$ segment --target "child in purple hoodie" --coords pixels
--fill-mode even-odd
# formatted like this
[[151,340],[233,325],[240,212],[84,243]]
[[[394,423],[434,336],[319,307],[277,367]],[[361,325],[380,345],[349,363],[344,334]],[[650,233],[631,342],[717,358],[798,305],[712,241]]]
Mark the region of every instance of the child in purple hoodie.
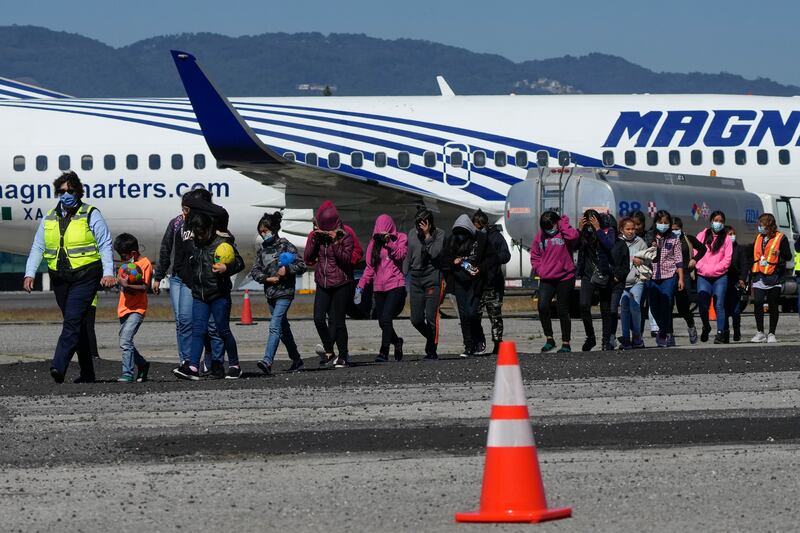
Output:
[[547,341],[540,351],[547,352],[555,348],[550,311],[550,306],[555,294],[557,301],[557,308],[561,325],[562,347],[557,351],[560,353],[571,352],[571,321],[569,313],[569,301],[575,286],[575,266],[573,255],[579,239],[579,234],[575,228],[571,227],[567,216],[560,216],[554,211],[543,212],[540,218],[540,230],[535,237],[531,246],[531,259],[532,275],[540,277],[538,308],[539,316]]
[[363,290],[368,285],[372,283],[379,325],[382,331],[381,345],[375,362],[387,362],[390,344],[394,346],[394,359],[399,362],[403,356],[403,339],[398,336],[393,327],[393,320],[404,307],[406,298],[405,279],[402,268],[408,247],[407,236],[403,233],[398,233],[393,219],[386,213],[377,217],[374,227],[372,240],[368,244],[366,254],[366,267],[358,284],[354,298],[356,304],[360,303]]

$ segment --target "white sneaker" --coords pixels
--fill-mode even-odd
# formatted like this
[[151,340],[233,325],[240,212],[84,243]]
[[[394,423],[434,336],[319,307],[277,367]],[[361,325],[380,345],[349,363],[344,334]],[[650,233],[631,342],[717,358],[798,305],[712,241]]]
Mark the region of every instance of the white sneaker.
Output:
[[777,343],[778,341],[776,337],[773,333],[770,333],[767,337],[767,343]]
[[[766,342],[768,338],[767,337],[763,332],[759,331],[750,341],[750,342],[755,343],[761,343]],[[774,340],[774,335],[772,335],[772,336]]]

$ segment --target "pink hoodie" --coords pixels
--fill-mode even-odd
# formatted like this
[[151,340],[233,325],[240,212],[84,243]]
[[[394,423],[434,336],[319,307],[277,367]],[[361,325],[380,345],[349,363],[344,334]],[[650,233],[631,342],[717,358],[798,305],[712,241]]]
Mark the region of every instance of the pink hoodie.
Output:
[[381,214],[376,220],[373,232],[373,236],[377,234],[388,234],[395,238],[390,238],[380,251],[380,261],[378,265],[372,265],[372,251],[375,243],[374,239],[370,239],[366,252],[366,267],[357,286],[362,289],[370,283],[374,283],[373,290],[377,292],[385,292],[396,288],[405,286],[405,277],[402,271],[403,262],[407,252],[407,237],[405,233],[398,233],[393,219],[388,214]]
[[531,246],[530,260],[533,274],[544,280],[557,281],[567,280],[575,277],[575,265],[573,259],[573,252],[577,248],[579,236],[578,231],[570,226],[568,216],[564,215],[560,219],[557,226],[557,232],[553,235],[548,235],[540,229],[536,235]]
[[[697,262],[696,267],[698,275],[708,278],[716,278],[727,274],[730,266],[733,253],[733,245],[729,237],[725,237],[725,241],[721,247],[715,252],[712,251],[714,240],[706,247],[706,254]],[[712,230],[706,228],[697,235],[698,240],[703,244],[707,232]]]

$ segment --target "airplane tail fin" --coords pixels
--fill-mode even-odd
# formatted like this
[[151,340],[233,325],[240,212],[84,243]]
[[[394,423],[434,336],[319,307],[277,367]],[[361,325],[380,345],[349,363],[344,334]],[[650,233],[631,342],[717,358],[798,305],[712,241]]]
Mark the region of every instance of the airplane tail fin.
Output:
[[7,78],[0,77],[0,100],[17,100],[40,99],[59,99],[72,98],[72,96],[35,86],[30,84]]

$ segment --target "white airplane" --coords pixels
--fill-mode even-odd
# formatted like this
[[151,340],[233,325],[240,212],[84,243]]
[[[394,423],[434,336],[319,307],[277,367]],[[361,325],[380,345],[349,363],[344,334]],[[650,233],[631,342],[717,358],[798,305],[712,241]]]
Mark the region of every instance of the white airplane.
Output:
[[[440,82],[442,96],[382,97],[225,98],[190,53],[172,51],[189,99],[172,98],[116,99],[56,98],[0,101],[0,161],[6,160],[0,191],[4,251],[27,253],[37,221],[55,202],[50,185],[61,168],[75,168],[88,186],[86,201],[98,206],[109,220],[113,232],[128,231],[138,235],[152,259],[167,220],[178,211],[180,194],[197,183],[207,186],[231,213],[231,228],[241,241],[254,234],[255,223],[265,209],[285,207],[296,226],[285,228],[300,245],[310,227],[310,211],[324,199],[333,199],[364,242],[378,213],[393,213],[401,227],[409,227],[417,205],[423,203],[440,213],[439,226],[447,228],[456,214],[479,208],[500,218],[509,186],[524,179],[542,149],[555,161],[560,150],[569,151],[578,165],[618,167],[690,174],[709,174],[741,178],[748,190],[798,196],[800,100],[786,97],[690,95],[457,96]],[[525,275],[527,261],[519,256],[519,274]]]

